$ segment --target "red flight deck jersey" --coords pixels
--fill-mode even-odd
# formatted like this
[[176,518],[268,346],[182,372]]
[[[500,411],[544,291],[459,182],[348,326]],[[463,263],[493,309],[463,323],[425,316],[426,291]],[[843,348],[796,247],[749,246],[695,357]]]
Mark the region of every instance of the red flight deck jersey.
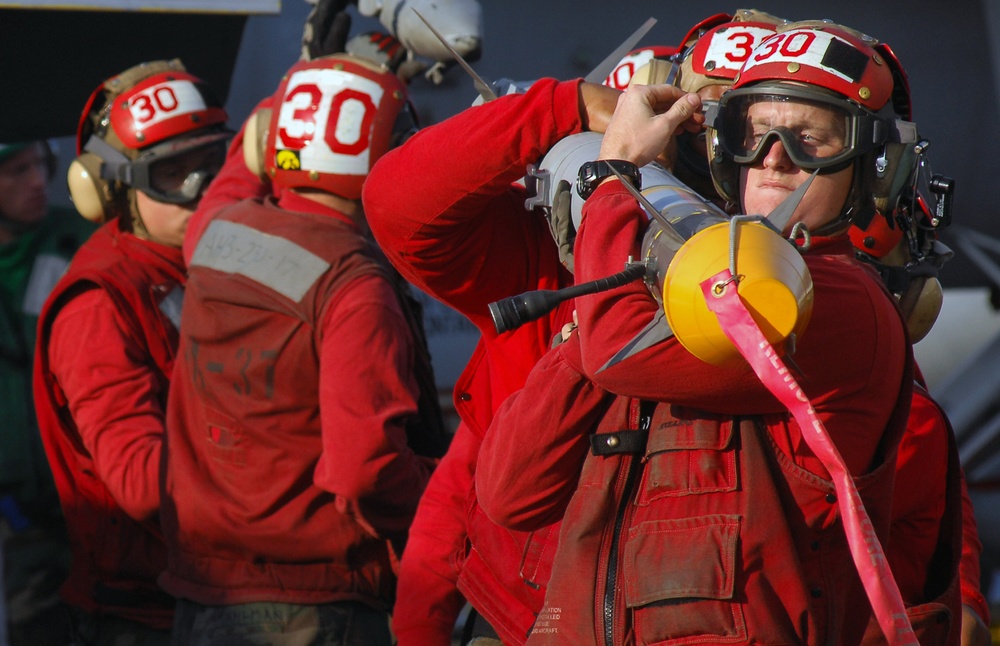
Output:
[[389,541],[402,542],[434,461],[418,457],[407,445],[406,422],[417,414],[419,389],[413,374],[413,338],[385,269],[376,262],[373,244],[353,222],[287,190],[278,203],[245,201],[211,215],[192,250],[180,348],[169,407],[163,497],[163,529],[168,548],[168,568],[159,581],[169,593],[211,606],[270,600],[304,605],[352,599],[385,610],[391,602],[395,580]]
[[568,301],[547,316],[498,337],[488,310],[488,303],[533,289],[555,289],[573,284],[573,277],[559,262],[558,251],[543,215],[525,209],[526,190],[515,183],[559,140],[582,129],[578,105],[578,81],[560,83],[550,78],[537,81],[525,95],[505,97],[465,111],[422,131],[378,161],[365,183],[363,199],[371,230],[392,263],[414,285],[468,317],[483,335],[455,388],[455,404],[462,421],[452,447],[437,468],[418,511],[402,563],[393,627],[401,646],[447,643],[465,596],[509,644],[523,643],[541,605],[557,534],[556,526],[532,532],[513,532],[494,525],[479,509],[473,486],[479,444],[496,408],[523,384],[533,365],[548,351],[553,335],[571,318],[573,306]]
[[61,591],[67,603],[90,612],[106,612],[163,630],[172,626],[174,600],[156,586],[156,579],[166,564],[166,552],[159,526],[159,473],[167,394],[177,346],[179,317],[185,277],[180,250],[142,239],[122,230],[116,218],[99,229],[77,252],[68,270],[48,300],[40,318],[35,378],[35,397],[40,429],[66,518],[73,554],[71,572]]

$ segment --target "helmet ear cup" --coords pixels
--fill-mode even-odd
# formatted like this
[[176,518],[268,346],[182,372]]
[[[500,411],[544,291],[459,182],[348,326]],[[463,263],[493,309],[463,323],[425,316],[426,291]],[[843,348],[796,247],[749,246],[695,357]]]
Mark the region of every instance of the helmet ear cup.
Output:
[[67,175],[67,181],[71,199],[75,207],[82,216],[88,220],[99,223],[103,222],[109,217],[115,197],[113,189],[109,183],[99,175],[104,160],[92,153],[84,152],[71,162]]
[[935,277],[922,277],[913,280],[907,291],[902,294],[899,300],[900,307],[904,315],[912,343],[916,343],[924,338],[929,332],[938,318],[943,304],[943,291],[940,281]]
[[272,114],[272,110],[268,108],[262,108],[253,112],[245,124],[242,145],[244,161],[250,172],[267,181],[266,166],[265,162],[267,138]]
[[671,75],[674,70],[673,64],[668,61],[654,58],[637,69],[633,75],[629,82],[629,86],[636,85],[649,85],[669,83]]

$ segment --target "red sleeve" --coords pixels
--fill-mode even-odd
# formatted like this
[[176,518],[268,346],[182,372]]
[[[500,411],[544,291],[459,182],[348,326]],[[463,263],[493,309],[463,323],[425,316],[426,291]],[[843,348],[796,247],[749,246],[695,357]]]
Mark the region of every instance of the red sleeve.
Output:
[[457,588],[458,573],[457,562],[465,550],[466,532],[465,520],[468,495],[472,488],[477,454],[480,447],[479,439],[464,424],[460,424],[448,450],[433,474],[417,509],[401,561],[392,621],[392,628],[400,646],[448,646],[455,624],[466,601]]
[[[951,431],[939,408],[924,396],[914,395],[906,432],[900,444],[894,493],[891,541],[887,556],[904,599],[922,599],[922,588],[938,537],[939,525],[944,509],[948,459],[948,442],[945,434]],[[959,573],[962,602],[982,618],[986,626],[990,624],[989,606],[980,588],[980,555],[982,550],[973,508],[968,493],[963,470],[959,469],[961,482],[963,547]]]
[[476,492],[481,508],[494,523],[519,531],[532,531],[560,520],[575,490],[589,446],[590,434],[607,409],[608,395],[582,375],[574,364],[579,362],[578,334],[543,357],[531,372],[523,389],[511,395],[496,413],[484,439],[478,462]]
[[[218,175],[213,179],[198,205],[187,226],[183,248],[185,264],[189,264],[197,242],[208,225],[213,215],[225,206],[247,199],[262,199],[269,194],[271,187],[249,170],[245,163],[243,153],[243,144],[246,122],[234,137],[229,147],[226,160]],[[272,99],[268,97],[259,103],[255,111],[270,106]]]
[[924,585],[939,537],[940,525],[945,506],[948,463],[948,428],[937,407],[924,397],[914,395],[907,427],[899,446],[892,512],[890,540],[886,555],[904,600],[922,602]]
[[341,289],[324,316],[320,354],[320,408],[323,448],[314,476],[316,485],[335,494],[340,506],[354,515],[373,535],[396,538],[405,534],[430,474],[432,461],[420,458],[407,445],[405,421],[416,414],[419,392],[413,373],[413,339],[392,288],[382,276],[369,275],[357,278]]
[[[708,365],[694,358],[673,338],[611,367],[603,368],[607,361],[652,320],[659,307],[642,281],[636,281],[617,289],[576,299],[584,370],[600,385],[619,394],[665,401],[713,410],[719,406],[746,414],[746,405],[753,402],[758,413],[782,412],[782,407],[768,392],[745,363],[723,369]],[[584,217],[576,242],[576,280],[583,283],[620,272],[629,255],[638,259],[648,219],[639,208],[634,198],[615,182],[601,184],[584,206]],[[674,380],[661,372],[674,373],[674,364],[682,366],[684,377]],[[658,379],[648,379],[648,374],[658,374]],[[731,400],[734,393],[738,393],[738,401]],[[661,377],[671,380],[668,386]]]
[[576,82],[558,83],[550,78],[537,81],[526,94],[507,96],[467,110],[422,131],[378,161],[365,182],[363,192],[365,211],[372,231],[394,266],[413,284],[469,317],[488,336],[496,336],[486,304],[530,289],[553,288],[570,278],[559,262],[557,250],[543,217],[524,208],[526,190],[512,184],[525,176],[529,163],[537,163],[555,142],[581,129]]
[[[830,248],[844,251],[805,255],[814,284],[814,305],[809,325],[798,341],[794,355],[795,375],[853,474],[866,472],[903,384],[907,347],[904,327],[894,304],[872,275],[852,260],[844,241],[838,239]],[[673,337],[609,368],[603,366],[652,319],[659,306],[641,280],[620,288],[576,299],[584,370],[600,387],[615,393],[684,405],[723,414],[786,413],[745,362],[738,360],[722,367],[709,365],[694,357]],[[629,256],[640,258],[641,242],[648,220],[630,194],[617,181],[601,184],[584,206],[584,218],[576,243],[576,277],[580,283],[619,272]],[[786,437],[777,438],[783,449],[809,470],[821,473],[793,423]]]
[[107,292],[95,287],[76,296],[62,307],[53,321],[48,349],[51,369],[67,398],[68,406],[84,446],[92,461],[92,467],[117,503],[129,516],[138,521],[156,518],[159,510],[159,475],[162,440],[165,430],[165,412],[160,403],[164,397],[157,377],[147,362],[147,353],[142,343],[125,332],[131,327],[124,321]]

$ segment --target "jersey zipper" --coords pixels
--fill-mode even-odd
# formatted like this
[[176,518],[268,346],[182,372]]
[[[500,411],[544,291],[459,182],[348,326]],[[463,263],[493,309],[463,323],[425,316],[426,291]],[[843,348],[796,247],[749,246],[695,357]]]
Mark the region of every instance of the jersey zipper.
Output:
[[[603,627],[605,646],[615,646],[614,635],[614,624],[616,589],[619,571],[619,550],[622,529],[631,501],[632,493],[642,460],[633,454],[623,458],[628,461],[627,470],[615,517],[607,567],[603,604]],[[656,405],[651,402],[641,402],[638,429],[647,431],[650,429],[652,412]]]

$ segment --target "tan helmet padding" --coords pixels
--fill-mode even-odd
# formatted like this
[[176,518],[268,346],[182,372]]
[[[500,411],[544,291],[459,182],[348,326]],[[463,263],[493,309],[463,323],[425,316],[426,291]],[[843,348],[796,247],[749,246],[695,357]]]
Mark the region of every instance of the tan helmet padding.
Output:
[[75,208],[85,219],[99,223],[103,222],[107,217],[108,208],[113,199],[109,183],[100,178],[101,159],[92,153],[83,153],[70,163],[67,174],[67,182],[70,196]]
[[786,24],[790,21],[766,12],[755,9],[739,9],[734,12],[733,17],[733,22],[757,22],[776,25],[776,26]]
[[268,132],[273,110],[266,108],[262,108],[254,111],[248,119],[244,127],[242,150],[245,164],[250,171],[259,177],[266,180],[266,171],[265,154]]
[[714,78],[694,72],[691,54],[685,56],[681,64],[677,80],[677,86],[686,92],[696,93],[705,87],[712,85],[723,85],[728,86],[732,84],[732,80],[727,78]]
[[637,69],[630,80],[628,85],[649,85],[664,84],[668,79],[673,66],[669,61],[654,58]]

